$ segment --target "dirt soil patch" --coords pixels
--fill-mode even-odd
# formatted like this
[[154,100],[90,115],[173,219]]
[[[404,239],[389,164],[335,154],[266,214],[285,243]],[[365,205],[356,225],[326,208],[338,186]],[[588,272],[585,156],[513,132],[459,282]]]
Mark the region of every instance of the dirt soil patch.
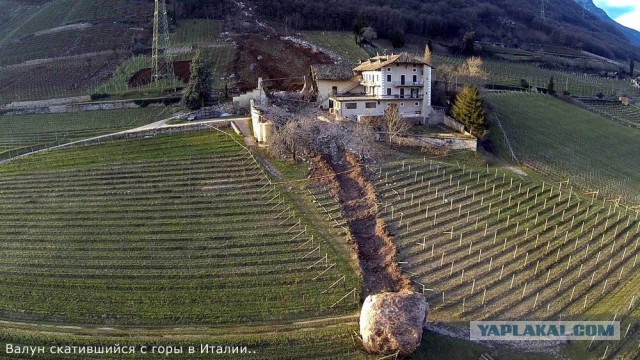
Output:
[[[133,75],[129,80],[129,87],[138,87],[148,85],[151,83],[151,68],[146,68],[140,70]],[[185,83],[189,82],[190,74],[190,61],[177,61],[173,62],[174,74],[179,80]]]
[[279,35],[265,35],[252,34],[237,36],[233,39],[238,46],[232,71],[238,76],[238,83],[236,84],[240,91],[249,91],[256,88],[259,76],[265,79],[284,79],[266,82],[269,89],[291,91],[301,90],[304,84],[304,76],[310,74],[310,64],[329,64],[334,63],[329,55],[300,46],[290,41],[280,39]]
[[376,197],[374,187],[368,179],[364,169],[354,154],[346,154],[337,161],[325,160],[324,164],[320,161],[313,161],[316,168],[313,174],[332,172],[324,178],[336,184],[330,188],[337,193],[345,217],[354,241],[354,250],[357,254],[363,279],[362,297],[383,292],[395,292],[405,289],[412,289],[410,280],[402,274],[396,262],[396,249],[383,221],[377,215]]

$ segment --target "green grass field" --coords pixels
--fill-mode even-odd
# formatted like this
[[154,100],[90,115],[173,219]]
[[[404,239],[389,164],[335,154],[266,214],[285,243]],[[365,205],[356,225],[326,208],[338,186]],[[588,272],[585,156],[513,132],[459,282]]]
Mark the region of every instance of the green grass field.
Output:
[[[621,95],[634,96],[640,93],[628,80],[622,80],[602,78],[593,75],[579,74],[546,69],[527,64],[504,61],[488,60],[484,59],[484,70],[489,73],[488,83],[497,85],[519,87],[523,78],[531,87],[547,88],[550,78],[554,77],[556,91],[560,93],[566,90],[572,95],[581,95],[594,96],[601,93],[607,96],[617,96]],[[460,65],[465,59],[461,57],[454,57],[433,55],[433,64],[437,67],[444,64]],[[441,80],[436,69],[435,75],[437,80]]]
[[430,319],[435,321],[510,320],[556,319],[562,315],[563,319],[620,320],[622,330],[631,329],[619,342],[596,342],[588,350],[583,342],[575,342],[575,348],[565,349],[572,358],[601,358],[605,350],[628,359],[640,355],[636,338],[640,320],[640,301],[637,297],[637,289],[640,284],[640,265],[637,261],[640,223],[637,212],[618,208],[600,199],[595,200],[566,185],[562,186],[508,175],[495,169],[480,169],[459,165],[435,162],[421,158],[391,161],[378,172],[376,184],[383,217],[394,237],[400,265],[412,279],[418,291],[424,291],[431,308]]
[[[0,166],[0,283],[7,295],[1,301],[0,319],[21,322],[4,324],[0,332],[0,344],[44,345],[105,344],[196,346],[196,355],[183,354],[177,358],[209,358],[211,354],[199,354],[200,344],[247,345],[253,358],[290,358],[293,353],[304,358],[366,358],[352,336],[357,329],[357,304],[360,282],[354,271],[345,242],[332,228],[330,220],[313,205],[302,186],[299,192],[270,183],[259,165],[238,142],[243,139],[211,130],[185,134],[115,142],[56,151],[16,160]],[[135,334],[121,325],[157,326]],[[56,328],[38,324],[75,325]],[[128,358],[156,358],[139,354]],[[56,358],[47,354],[35,358]],[[108,326],[109,331],[94,326]]]
[[[570,105],[551,97],[538,95],[516,94],[488,96],[487,101],[494,109],[501,122],[519,160],[558,181],[566,181],[590,191],[600,191],[600,197],[615,198],[622,197],[622,202],[633,205],[640,204],[640,164],[637,160],[637,151],[640,147],[640,130],[624,126],[586,110]],[[500,131],[496,123],[496,118],[490,115],[490,119],[493,124],[492,131],[499,135]]]
[[[142,140],[124,141],[52,152],[13,161],[0,167],[2,215],[0,224],[1,282],[7,293],[2,299],[2,320],[74,324],[131,325],[179,325],[252,324],[344,315],[357,310],[352,297],[338,303],[346,293],[359,286],[351,265],[321,238],[311,239],[310,232],[280,194],[280,189],[269,184],[260,167],[247,152],[224,134],[205,132]],[[344,275],[344,281],[335,287],[330,286]]]
[[198,19],[180,20],[177,27],[171,35],[170,42],[172,46],[193,46],[213,43],[217,41],[221,31],[221,21],[217,20]]
[[610,102],[604,102],[593,100],[591,101],[581,100],[585,107],[594,112],[608,118],[626,125],[630,125],[636,127],[640,127],[640,105],[638,104],[621,105],[620,103],[614,104]]
[[138,127],[171,116],[174,108],[158,107],[151,107],[144,108],[100,111],[94,111],[77,113],[33,115],[0,116],[0,159],[33,149],[37,149],[91,137]]
[[[151,67],[151,58],[148,56],[136,56],[130,58],[119,65],[115,70],[112,77],[89,90],[93,93],[107,93],[113,96],[120,96],[128,98],[137,97],[160,96],[162,91],[169,87],[157,87],[151,86],[133,87],[129,85],[129,80],[140,70]],[[236,52],[235,46],[224,44],[219,44],[207,48],[204,52],[205,56],[211,61],[214,75],[215,88],[223,88],[225,81],[222,79],[227,77],[233,72],[232,65]],[[185,54],[176,55],[173,61],[190,61],[194,55],[193,51]]]
[[305,38],[316,45],[331,51],[348,61],[356,63],[359,60],[367,59],[369,55],[366,51],[357,45],[354,40],[353,34],[349,32],[315,31],[305,31],[303,34]]

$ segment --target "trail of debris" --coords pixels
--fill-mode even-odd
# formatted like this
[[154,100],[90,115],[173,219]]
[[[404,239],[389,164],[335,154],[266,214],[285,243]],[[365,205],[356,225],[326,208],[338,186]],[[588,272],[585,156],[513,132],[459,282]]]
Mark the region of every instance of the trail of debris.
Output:
[[339,199],[343,213],[347,222],[354,241],[354,250],[357,254],[360,267],[363,278],[363,288],[361,292],[362,297],[383,292],[395,292],[405,289],[412,289],[410,280],[402,274],[396,262],[396,248],[382,220],[378,218],[375,191],[372,184],[368,181],[365,171],[355,155],[349,153],[339,157],[339,161],[328,161],[329,166],[323,165],[323,160],[316,161],[318,168],[323,168],[324,172],[332,171],[328,176],[332,190]]

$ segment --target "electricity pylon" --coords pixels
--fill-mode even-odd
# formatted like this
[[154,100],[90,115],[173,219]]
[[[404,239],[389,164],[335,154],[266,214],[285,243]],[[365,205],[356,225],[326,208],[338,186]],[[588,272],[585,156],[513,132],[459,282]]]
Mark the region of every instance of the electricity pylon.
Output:
[[152,82],[157,85],[160,80],[165,79],[174,79],[173,64],[170,55],[168,54],[169,44],[169,33],[167,11],[165,0],[155,0],[154,24],[153,33],[152,56]]

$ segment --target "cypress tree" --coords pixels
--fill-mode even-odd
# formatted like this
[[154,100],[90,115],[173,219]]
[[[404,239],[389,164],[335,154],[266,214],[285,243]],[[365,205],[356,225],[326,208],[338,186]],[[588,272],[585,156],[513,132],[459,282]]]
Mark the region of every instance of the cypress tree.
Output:
[[211,63],[203,58],[202,54],[199,50],[195,55],[190,66],[190,79],[183,96],[183,102],[185,106],[191,110],[195,110],[204,106],[206,101],[211,95],[213,91],[213,75]]
[[424,61],[429,64],[432,64],[432,56],[430,47],[427,45],[425,46],[424,57]]
[[487,132],[485,117],[482,100],[479,92],[476,87],[469,85],[465,85],[461,90],[456,97],[452,111],[452,116],[466,126],[471,134],[478,137],[484,137]]

